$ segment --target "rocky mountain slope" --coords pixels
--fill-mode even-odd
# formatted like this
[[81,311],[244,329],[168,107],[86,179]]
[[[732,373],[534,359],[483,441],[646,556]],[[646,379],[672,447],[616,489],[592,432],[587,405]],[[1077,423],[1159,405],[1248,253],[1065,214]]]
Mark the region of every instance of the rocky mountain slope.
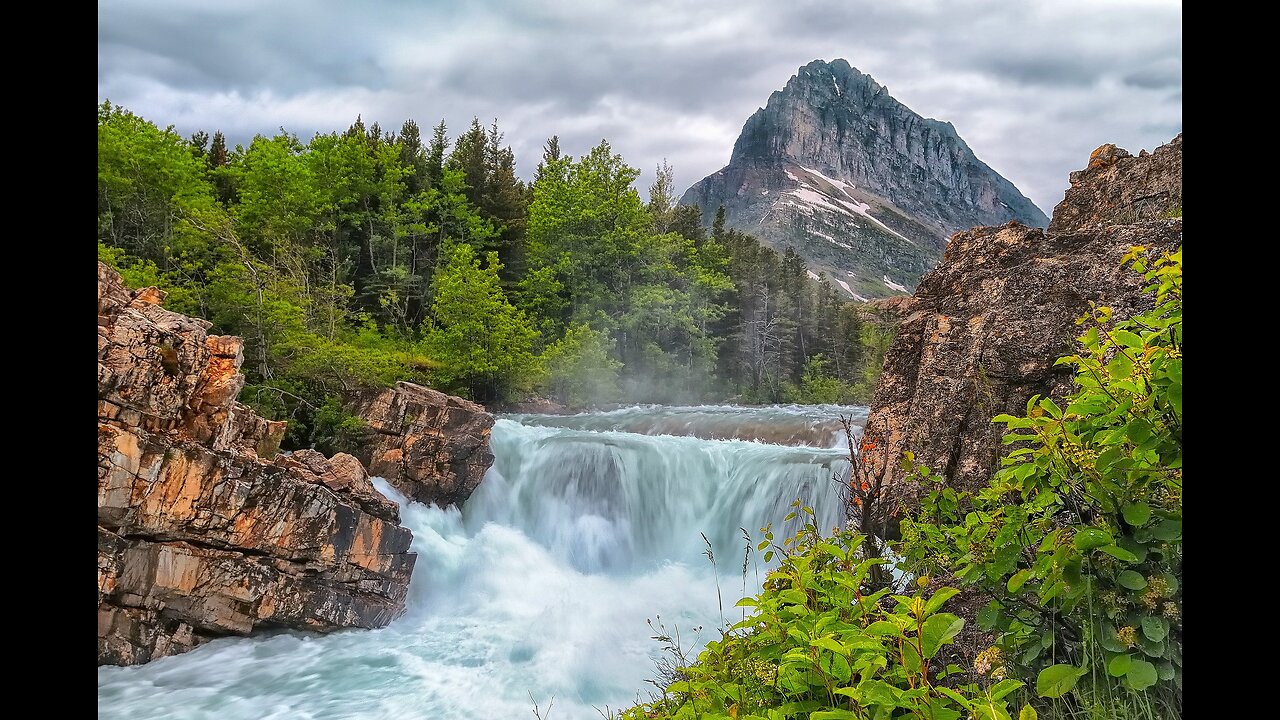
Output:
[[[98,663],[128,665],[182,652],[213,638],[281,627],[325,631],[348,627],[380,628],[402,613],[416,556],[410,551],[411,531],[399,524],[399,509],[375,489],[359,459],[341,453],[330,458],[309,450],[278,454],[286,424],[267,421],[235,400],[245,381],[240,372],[243,342],[237,337],[209,335],[207,322],[162,309],[163,293],[153,287],[131,293],[114,270],[98,264]],[[410,385],[450,411],[429,416],[448,420],[436,427],[430,455],[409,449],[408,455],[424,462],[411,468],[416,479],[429,478],[440,491],[410,493],[424,502],[462,502],[492,461],[487,432],[494,419],[476,405]],[[416,435],[379,434],[383,454],[404,453],[405,442],[427,432],[419,429]],[[400,417],[407,432],[419,426]]]
[[[903,320],[887,355],[865,430],[860,472],[867,483],[881,477],[895,486],[902,480],[901,455],[908,449],[952,485],[973,490],[986,484],[1000,456],[1004,426],[990,422],[997,413],[1022,414],[1031,395],[1063,396],[1072,383],[1072,368],[1053,364],[1067,352],[1079,331],[1075,321],[1094,302],[1112,307],[1117,318],[1130,317],[1149,303],[1141,276],[1120,266],[1122,256],[1137,244],[1156,254],[1182,245],[1182,135],[1151,153],[1134,157],[1110,144],[1095,150],[1086,169],[1071,175],[1071,186],[1046,231],[1012,223],[997,227],[976,228],[954,236],[940,265],[923,278],[913,298],[902,308]],[[899,486],[907,500],[916,488]]]
[[951,234],[974,226],[1001,224],[1011,220],[1042,228],[1048,221],[1044,214],[1009,182],[976,157],[951,124],[922,117],[893,98],[885,87],[842,60],[806,64],[746,122],[726,167],[688,188],[681,201],[701,208],[708,224],[723,204],[728,226],[751,233],[778,251],[792,245],[816,274],[824,274],[851,296],[872,299],[911,291],[922,275],[936,265]]

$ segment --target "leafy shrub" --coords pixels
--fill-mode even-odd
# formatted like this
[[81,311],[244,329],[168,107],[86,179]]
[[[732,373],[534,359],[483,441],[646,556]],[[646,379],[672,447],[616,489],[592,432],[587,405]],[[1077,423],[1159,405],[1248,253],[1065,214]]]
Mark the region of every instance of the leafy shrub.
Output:
[[[1032,397],[1024,417],[997,416],[1009,429],[1004,442],[1013,446],[989,486],[972,497],[938,485],[914,521],[903,522],[903,552],[911,568],[922,573],[948,572],[994,599],[976,618],[983,629],[994,632],[1009,670],[1035,681],[1040,696],[1061,699],[1064,710],[1129,707],[1161,717],[1181,716],[1182,652],[1182,250],[1149,263],[1137,247],[1125,260],[1146,278],[1156,306],[1128,321],[1116,322],[1109,307],[1096,307],[1080,322],[1086,327],[1076,353],[1058,361],[1075,367],[1077,390],[1066,397],[1065,409],[1049,398]],[[911,467],[921,481],[942,482],[923,467]]]
[[[797,508],[809,521],[779,547],[769,527],[756,550],[780,557],[780,565],[769,573],[760,593],[737,604],[753,613],[727,628],[719,641],[710,642],[692,664],[675,666],[659,697],[624,712],[620,718],[785,719],[834,720],[884,718],[924,718],[954,720],[963,717],[1010,718],[1005,698],[1024,684],[1018,680],[994,678],[986,688],[975,684],[951,686],[949,680],[960,668],[939,666],[937,655],[963,628],[965,620],[941,610],[957,590],[944,587],[930,596],[891,594],[889,587],[872,591],[868,584],[873,568],[889,561],[860,558],[864,538],[848,530],[824,537],[814,524],[812,509]],[[658,639],[671,642],[664,633]]]

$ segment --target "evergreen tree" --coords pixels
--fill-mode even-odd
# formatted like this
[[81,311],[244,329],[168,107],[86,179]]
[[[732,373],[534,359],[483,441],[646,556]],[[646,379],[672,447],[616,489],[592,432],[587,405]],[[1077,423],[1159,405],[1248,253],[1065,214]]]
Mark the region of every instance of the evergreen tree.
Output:
[[426,154],[426,165],[427,187],[435,187],[439,185],[443,177],[443,171],[446,153],[449,147],[447,136],[447,127],[443,118],[433,129],[432,139]]
[[661,165],[656,168],[655,179],[649,190],[649,201],[647,205],[647,209],[652,219],[654,231],[660,233],[668,232],[672,228],[673,214],[675,205],[674,188],[674,169],[664,160]]
[[399,164],[410,171],[405,175],[406,189],[411,196],[427,188],[430,184],[428,172],[428,163],[423,146],[419,127],[414,120],[408,119],[403,123],[400,132],[395,141],[399,148]]
[[214,133],[208,154],[208,161],[210,166],[216,169],[224,166],[228,164],[228,152],[224,134],[219,130]]
[[725,235],[726,219],[726,211],[723,205],[720,205],[714,217],[712,229],[712,237],[718,241],[722,242]]

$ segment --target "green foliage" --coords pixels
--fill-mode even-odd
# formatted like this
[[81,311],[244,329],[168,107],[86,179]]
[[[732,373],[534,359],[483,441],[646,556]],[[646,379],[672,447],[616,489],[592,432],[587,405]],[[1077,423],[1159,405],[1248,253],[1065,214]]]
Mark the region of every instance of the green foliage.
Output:
[[832,362],[820,353],[807,358],[802,370],[799,385],[785,395],[789,402],[808,404],[836,404],[851,401],[855,394],[855,389],[851,383],[847,383],[835,376]]
[[546,370],[545,387],[553,399],[571,408],[577,408],[614,401],[618,396],[618,372],[622,365],[611,357],[612,343],[604,333],[593,330],[585,323],[570,325],[562,338],[553,343],[543,354]]
[[[514,400],[542,384],[571,405],[593,401],[691,401],[729,396],[776,402],[792,387],[793,402],[835,396],[833,379],[846,386],[865,373],[861,321],[828,287],[811,284],[797,255],[781,256],[721,224],[709,235],[696,208],[674,206],[674,174],[664,167],[646,205],[632,186],[639,173],[603,142],[579,160],[562,154],[553,138],[531,188],[517,179],[514,155],[495,124],[487,129],[474,122],[451,146],[442,122],[425,144],[417,124],[407,120],[398,135],[357,120],[343,132],[320,133],[305,141],[285,131],[229,149],[221,132],[197,132],[188,140],[107,102],[98,107],[98,239],[100,259],[118,269],[134,288],[153,284],[168,292],[167,308],[212,320],[215,331],[245,338],[246,400],[271,418],[292,420],[286,444],[342,444],[335,422],[319,409],[342,403],[358,390],[402,380],[428,382],[483,400]],[[820,354],[831,362],[805,375],[805,361]],[[472,248],[471,261],[454,256],[460,247]]]
[[[955,589],[943,588],[932,594],[897,595],[871,588],[872,569],[888,561],[861,557],[864,538],[846,530],[824,537],[813,522],[813,510],[796,504],[796,513],[805,521],[801,530],[778,546],[769,527],[757,549],[781,559],[777,568],[769,572],[761,593],[738,602],[745,614],[699,654],[695,663],[676,666],[658,698],[621,713],[621,718],[685,718],[745,720],[915,718],[935,720],[967,718],[1011,718],[1007,697],[1024,684],[1012,679],[993,679],[985,685],[954,683],[955,666],[946,667],[940,653],[955,640],[966,621],[943,610]],[[672,641],[664,632],[658,639]]]
[[432,375],[441,386],[483,400],[516,397],[530,386],[538,373],[538,364],[531,350],[537,333],[529,324],[523,312],[507,302],[499,282],[497,253],[489,253],[486,263],[482,264],[470,245],[458,244],[443,249],[443,263],[434,280],[435,295],[431,308],[431,323],[424,343],[440,366]]
[[[1032,397],[1023,416],[997,416],[1010,430],[1003,440],[1011,447],[989,487],[971,497],[941,486],[930,495],[917,519],[903,522],[903,553],[912,569],[925,573],[950,573],[994,598],[978,618],[984,630],[995,632],[1010,669],[1035,681],[1039,695],[1097,707],[1139,706],[1165,717],[1181,714],[1182,644],[1182,250],[1149,262],[1137,247],[1125,259],[1147,282],[1155,307],[1128,320],[1116,322],[1109,307],[1094,307],[1085,318],[1076,353],[1058,361],[1075,368],[1077,389],[1061,405],[1049,398]],[[908,458],[908,465],[923,481],[938,480]]]

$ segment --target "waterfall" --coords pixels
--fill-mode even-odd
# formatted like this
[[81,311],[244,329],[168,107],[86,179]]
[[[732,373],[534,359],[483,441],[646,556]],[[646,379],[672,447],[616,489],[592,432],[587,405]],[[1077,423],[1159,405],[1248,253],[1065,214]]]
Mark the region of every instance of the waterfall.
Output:
[[[217,640],[190,653],[134,668],[99,668],[99,717],[108,718],[511,718],[532,717],[530,695],[544,707],[554,697],[553,720],[599,718],[596,708],[619,708],[643,696],[658,647],[645,620],[659,617],[668,629],[678,629],[687,648],[714,639],[739,595],[756,591],[763,576],[754,553],[744,576],[742,527],[754,536],[765,523],[785,533],[783,519],[796,499],[814,508],[820,528],[840,523],[839,487],[849,473],[842,433],[832,419],[843,413],[865,418],[863,408],[650,408],[561,417],[515,416],[497,421],[491,438],[496,463],[462,511],[406,504],[383,482],[379,489],[402,504],[403,522],[412,529],[418,559],[405,616],[380,631],[345,631],[323,636],[294,633]],[[779,445],[738,438],[766,437],[805,444]],[[718,570],[703,556],[708,541],[714,549]]]

